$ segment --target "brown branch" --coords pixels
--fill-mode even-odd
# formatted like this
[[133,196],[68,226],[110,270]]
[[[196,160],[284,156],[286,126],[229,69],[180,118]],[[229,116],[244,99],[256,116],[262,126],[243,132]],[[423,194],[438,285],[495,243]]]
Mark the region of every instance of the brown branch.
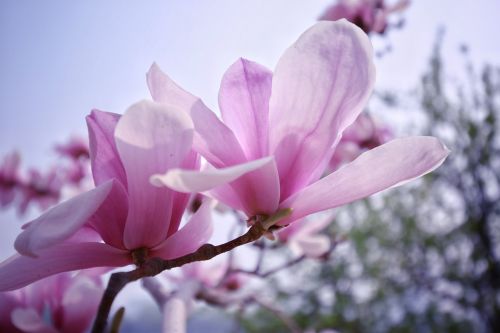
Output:
[[190,263],[198,261],[206,261],[218,255],[232,250],[237,247],[257,240],[263,236],[267,231],[271,227],[284,218],[290,215],[292,211],[291,209],[283,209],[268,217],[262,221],[257,221],[250,227],[246,233],[232,240],[217,246],[210,244],[204,244],[199,249],[194,252],[175,259],[167,260],[159,258],[151,258],[147,259],[137,268],[128,272],[118,272],[112,274],[109,281],[100,303],[95,321],[91,333],[104,333],[106,328],[110,310],[113,302],[120,291],[129,283],[148,276],[154,276],[164,271]]

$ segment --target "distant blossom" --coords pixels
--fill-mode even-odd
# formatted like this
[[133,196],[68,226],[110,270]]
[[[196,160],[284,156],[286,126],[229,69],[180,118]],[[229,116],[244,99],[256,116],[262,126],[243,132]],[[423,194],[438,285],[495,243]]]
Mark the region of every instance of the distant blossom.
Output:
[[322,232],[331,224],[333,220],[332,216],[329,214],[325,217],[317,217],[309,219],[305,218],[295,222],[287,227],[278,232],[278,239],[287,245],[294,255],[298,257],[303,255],[310,258],[318,258],[329,252],[331,244],[331,237],[323,233]]
[[21,214],[25,213],[29,205],[34,203],[37,204],[42,211],[59,202],[63,183],[60,177],[60,169],[53,167],[48,172],[44,173],[36,169],[29,170],[28,175],[23,183],[19,184],[20,200],[18,206],[18,210]]
[[329,163],[329,172],[333,171],[345,164],[354,160],[365,151],[372,149],[385,143],[393,139],[393,134],[389,128],[375,121],[373,117],[367,114],[361,114],[344,132]]
[[34,332],[47,333],[84,333],[88,329],[97,309],[103,290],[100,279],[93,275],[82,272],[73,277],[69,273],[62,273],[42,280],[18,290],[0,293],[0,332],[13,333],[30,333]]
[[334,4],[327,8],[319,18],[321,20],[335,21],[344,18],[355,24],[363,30],[366,34],[373,33],[382,34],[386,32],[388,25],[388,16],[394,13],[401,12],[409,6],[410,2],[409,0],[400,0],[389,6],[385,0],[337,0]]
[[10,204],[14,200],[16,193],[16,188],[22,181],[19,169],[20,161],[20,156],[18,152],[15,151],[10,153],[5,156],[0,167],[0,207],[4,207]]

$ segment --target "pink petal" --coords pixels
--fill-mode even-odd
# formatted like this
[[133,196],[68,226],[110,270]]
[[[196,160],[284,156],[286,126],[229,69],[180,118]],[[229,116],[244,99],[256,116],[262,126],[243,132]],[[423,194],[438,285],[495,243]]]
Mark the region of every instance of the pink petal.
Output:
[[310,258],[317,258],[325,254],[329,250],[330,246],[330,240],[327,236],[323,235],[316,235],[312,236],[306,236],[293,238],[289,243],[289,246],[292,252],[297,256],[305,255]]
[[90,325],[96,313],[104,289],[98,285],[90,277],[80,276],[74,278],[72,283],[66,291],[62,300],[62,306],[64,313],[62,327],[62,331],[67,332],[83,333]]
[[193,137],[193,125],[188,115],[162,104],[147,101],[143,101],[131,106],[121,118],[116,127],[115,134],[116,145],[125,169],[127,178],[129,199],[129,211],[125,227],[124,244],[129,250],[141,247],[153,247],[165,239],[167,235],[172,212],[172,200],[173,192],[166,188],[159,188],[150,184],[149,179],[151,175],[158,173],[164,173],[172,168],[180,166],[190,151]]
[[36,219],[29,223],[25,230],[17,237],[14,245],[17,251],[22,254],[32,256],[36,256],[38,251],[44,248],[54,245],[67,239],[77,232],[89,219],[98,209],[107,198],[113,186],[113,179],[94,189],[72,198],[52,208]]
[[114,133],[116,125],[121,115],[108,112],[93,110],[90,115],[86,117],[87,124],[89,135],[89,149],[93,176],[96,186],[110,179],[115,178],[121,182],[126,189],[127,183],[125,175],[125,171],[118,155],[114,138]]
[[202,171],[198,171],[178,169],[173,169],[162,175],[158,174],[151,176],[151,182],[156,186],[160,186],[164,185],[177,191],[187,193],[191,192],[194,193],[206,191],[230,182],[240,177],[245,174],[263,167],[274,162],[273,157],[266,157],[261,159],[230,167],[218,169],[207,169]]
[[120,182],[114,181],[113,187],[106,199],[89,220],[88,225],[98,232],[98,233],[104,242],[116,248],[125,249],[123,242],[125,225],[128,214],[128,195]]
[[13,311],[11,315],[11,319],[13,323],[16,327],[24,332],[29,333],[59,333],[56,329],[52,327],[47,324],[36,310],[32,308],[18,308]]
[[206,200],[192,216],[186,225],[167,239],[154,250],[151,254],[151,256],[166,259],[173,259],[195,251],[202,245],[206,243],[212,234],[213,230],[211,215],[212,207],[212,200]]
[[68,271],[97,267],[118,267],[133,263],[128,252],[115,249],[106,244],[100,243],[63,243],[37,252],[38,257],[36,258],[18,255],[14,255],[0,264],[0,291],[5,291],[17,289],[48,276],[63,272]]
[[163,314],[162,333],[186,333],[188,311],[187,309],[186,302],[187,301],[175,295],[169,299],[162,310]]
[[283,200],[310,182],[312,174],[330,148],[339,137],[344,129],[354,121],[365,105],[374,85],[375,71],[372,59],[372,49],[369,39],[359,28],[345,20],[333,22],[319,22],[303,34],[294,45],[290,47],[280,59],[274,74],[270,107],[270,151],[275,153],[281,182],[281,195]]
[[[296,234],[305,235],[313,235],[318,233],[325,229],[332,223],[333,219],[333,214],[328,214],[325,216],[316,216],[313,218],[301,220],[304,221],[300,230]],[[295,222],[291,225],[293,225],[297,222]]]
[[269,102],[271,91],[272,72],[266,68],[256,63],[243,59],[238,59],[226,72],[223,77],[219,94],[219,103],[223,120],[225,124],[231,128],[237,137],[248,160],[260,158],[267,155],[268,145],[268,130]]
[[278,171],[274,159],[272,159],[270,163],[267,163],[262,167],[248,173],[230,183],[230,185],[234,190],[238,197],[242,205],[242,209],[246,214],[249,217],[259,214],[265,215],[274,213],[278,208],[280,200],[280,187]]
[[368,196],[385,189],[396,186],[421,176],[439,167],[448,155],[449,150],[434,137],[409,137],[391,141],[360,155],[357,159],[331,174],[305,188],[281,203],[280,207],[294,208],[291,216],[280,224],[284,225],[312,213],[340,206],[345,204]]
[[220,167],[238,164],[245,161],[245,156],[233,132],[223,123],[218,119],[216,115],[207,108],[200,99],[194,96],[181,88],[174,82],[154,63],[147,74],[148,85],[153,99],[158,102],[170,105],[191,115],[196,132],[193,143],[195,150],[202,154],[213,166]]
[[310,218],[311,219],[304,218],[300,219],[280,230],[278,234],[279,239],[285,242],[290,239],[300,237],[314,235],[320,232],[328,227],[332,223],[333,219],[333,214],[327,214],[326,216]]
[[[169,237],[178,230],[183,215],[188,204],[190,198],[190,194],[175,192],[173,195],[173,202],[172,215],[167,237]],[[200,160],[199,156],[196,152],[192,150],[183,162],[182,167],[183,169],[187,169],[198,170],[200,166]]]
[[231,185],[231,182],[217,187],[209,191],[204,193],[207,196],[214,199],[231,208],[235,210],[242,211],[244,210],[244,206],[240,200],[239,195]]
[[4,292],[0,293],[0,332],[24,333],[14,326],[11,320],[11,314],[13,310],[17,307],[22,306],[26,306],[22,299],[23,295],[22,291],[15,291],[13,292]]

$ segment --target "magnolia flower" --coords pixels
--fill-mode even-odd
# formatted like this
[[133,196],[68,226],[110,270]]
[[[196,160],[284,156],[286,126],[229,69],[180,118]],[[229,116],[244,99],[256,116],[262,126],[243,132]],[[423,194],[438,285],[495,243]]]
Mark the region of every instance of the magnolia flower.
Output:
[[32,333],[82,333],[86,331],[94,316],[102,294],[102,287],[99,279],[94,275],[81,272],[74,277],[67,273],[60,274],[44,279],[24,288],[15,291],[0,293],[0,331],[15,333],[19,332]]
[[399,12],[405,9],[409,6],[410,2],[409,0],[401,0],[390,6],[387,5],[384,0],[340,0],[326,9],[319,19],[322,20],[335,21],[344,18],[355,24],[368,34],[372,32],[382,34],[385,32],[388,25],[387,18],[391,13]]
[[0,264],[0,290],[10,290],[22,287],[41,278],[61,272],[93,267],[114,267],[137,263],[148,257],[174,258],[194,251],[208,239],[211,233],[209,201],[205,202],[182,229],[178,230],[184,210],[188,201],[188,195],[152,186],[149,182],[150,175],[176,167],[198,168],[198,155],[191,150],[193,135],[193,125],[188,116],[164,105],[145,101],[131,106],[123,116],[94,110],[87,118],[90,140],[90,151],[95,188],[58,205],[23,227],[24,231],[16,238],[15,247],[19,253]]
[[83,179],[87,176],[88,166],[88,160],[90,156],[88,142],[82,138],[78,137],[72,137],[66,144],[56,145],[55,149],[62,157],[66,157],[69,161],[69,165],[64,170],[64,181],[71,185],[80,186]]
[[154,64],[148,75],[148,83],[154,100],[175,105],[191,113],[196,133],[193,147],[215,168],[202,171],[175,169],[153,176],[151,181],[158,186],[164,185],[182,192],[202,192],[235,209],[243,211],[251,220],[275,213],[281,209],[291,208],[293,213],[277,224],[286,225],[313,213],[343,205],[426,174],[439,166],[449,153],[446,148],[434,137],[411,137],[394,140],[366,152],[349,164],[321,179],[344,130],[359,116],[371,94],[375,78],[375,69],[372,61],[373,51],[367,35],[359,28],[345,20],[334,22],[320,21],[303,34],[282,56],[273,73],[257,63],[241,59],[231,66],[222,79],[219,100],[223,123],[200,100],[180,88]]
[[60,178],[59,169],[54,167],[49,170],[45,173],[41,173],[39,170],[33,169],[29,170],[27,179],[24,183],[20,184],[20,193],[21,195],[18,210],[20,214],[24,214],[30,204],[35,203],[38,205],[41,210],[45,210],[51,206],[59,202],[61,194],[61,189],[63,185],[62,179]]
[[181,267],[181,276],[170,275],[167,277],[179,285],[186,282],[197,282],[201,288],[210,289],[216,292],[233,292],[241,288],[248,279],[248,275],[237,272],[232,272],[226,275],[228,267],[227,264],[217,264],[201,262],[195,262],[188,264]]
[[331,242],[329,236],[319,233],[327,228],[332,221],[331,214],[326,217],[313,219],[310,221],[305,218],[298,221],[279,231],[278,234],[278,239],[282,242],[288,245],[293,254],[298,257],[304,255],[311,258],[319,258],[330,250]]
[[352,161],[365,151],[376,147],[388,141],[393,138],[392,133],[388,128],[376,123],[374,119],[367,114],[360,114],[353,124],[348,127],[344,132],[329,163],[329,170],[334,171],[344,164]]
[[19,153],[14,151],[10,153],[5,156],[3,162],[0,166],[0,207],[4,207],[10,204],[14,200],[18,186],[22,181],[19,172],[20,158]]
[[85,159],[89,159],[89,146],[87,141],[80,137],[72,137],[67,143],[63,144],[59,144],[55,146],[55,150],[63,157],[67,157],[74,160]]

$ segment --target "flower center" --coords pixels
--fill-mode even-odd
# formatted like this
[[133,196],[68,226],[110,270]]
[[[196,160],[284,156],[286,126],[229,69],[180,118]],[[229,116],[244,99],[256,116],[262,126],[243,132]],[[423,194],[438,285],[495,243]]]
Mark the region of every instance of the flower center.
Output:
[[145,247],[141,247],[133,250],[131,252],[132,259],[135,265],[139,267],[143,265],[147,258],[149,254],[149,249]]

